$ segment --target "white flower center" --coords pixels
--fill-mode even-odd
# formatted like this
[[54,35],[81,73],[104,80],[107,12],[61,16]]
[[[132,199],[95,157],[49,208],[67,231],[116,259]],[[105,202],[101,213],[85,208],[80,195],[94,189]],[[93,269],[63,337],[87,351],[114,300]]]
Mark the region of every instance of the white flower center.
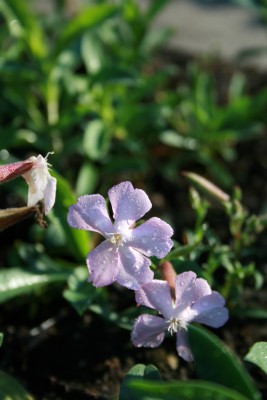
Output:
[[112,244],[119,245],[123,244],[122,243],[122,239],[123,241],[122,235],[118,233],[114,233],[116,234],[113,234],[109,240]]
[[184,321],[174,317],[172,319],[168,321],[169,323],[169,325],[167,329],[170,334],[177,333],[177,331],[178,331],[183,328],[187,330],[187,323]]

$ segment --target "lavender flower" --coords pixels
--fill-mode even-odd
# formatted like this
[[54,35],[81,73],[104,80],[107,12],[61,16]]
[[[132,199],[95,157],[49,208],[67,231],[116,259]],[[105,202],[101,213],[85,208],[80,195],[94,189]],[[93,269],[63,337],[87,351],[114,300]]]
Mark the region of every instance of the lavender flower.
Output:
[[189,271],[181,274],[176,277],[175,288],[175,300],[173,301],[171,297],[170,289],[166,281],[156,280],[145,284],[136,293],[136,302],[159,311],[162,317],[152,315],[144,314],[138,317],[135,323],[131,336],[133,344],[138,347],[156,347],[160,345],[164,338],[166,332],[172,334],[176,333],[176,346],[178,354],[186,361],[193,361],[193,357],[187,341],[187,327],[189,323],[194,322],[202,323],[215,328],[222,326],[228,320],[228,311],[224,306],[225,302],[222,296],[216,291],[212,291],[208,283],[203,278],[196,278],[195,272]]
[[153,279],[153,273],[149,267],[151,263],[148,257],[153,255],[162,259],[170,250],[172,246],[171,238],[173,231],[169,225],[160,219],[155,217],[134,228],[134,223],[150,210],[152,205],[146,193],[140,189],[134,189],[130,182],[123,182],[109,189],[108,195],[113,211],[114,223],[112,223],[107,210],[105,199],[99,194],[80,196],[78,202],[70,207],[68,215],[68,223],[75,228],[94,231],[103,235],[107,239],[89,253],[87,257],[87,263],[90,275],[89,280],[97,287],[108,285],[116,281],[125,287],[136,290],[143,284]]

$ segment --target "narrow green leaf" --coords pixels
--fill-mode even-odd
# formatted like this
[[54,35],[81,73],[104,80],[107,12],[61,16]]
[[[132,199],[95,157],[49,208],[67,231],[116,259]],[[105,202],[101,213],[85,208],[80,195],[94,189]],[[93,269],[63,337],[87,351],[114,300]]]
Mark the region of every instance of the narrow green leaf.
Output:
[[134,400],[136,397],[133,395],[132,397],[132,391],[129,387],[130,382],[138,380],[138,381],[146,379],[145,380],[158,382],[162,382],[161,377],[157,369],[157,368],[152,365],[137,364],[129,370],[122,383],[120,390],[119,400]]
[[55,50],[55,53],[58,54],[67,47],[68,47],[73,40],[81,36],[83,32],[94,28],[105,21],[117,14],[119,10],[118,8],[112,5],[108,4],[98,4],[86,9],[82,10],[78,16],[74,18],[72,18],[59,37],[57,43]]
[[128,393],[132,396],[127,398],[131,400],[248,400],[248,398],[233,390],[213,383],[202,381],[197,381],[177,382],[160,384],[156,382],[142,381],[132,380],[128,386]]
[[102,159],[107,152],[109,148],[110,142],[110,135],[107,129],[102,120],[93,120],[87,125],[84,133],[83,144],[84,150],[87,155],[93,160]]
[[260,368],[267,374],[267,342],[256,342],[250,349],[248,353],[245,357],[244,359],[256,365]]
[[33,400],[33,398],[18,382],[18,381],[8,374],[2,371],[0,371],[0,398],[3,400]]
[[13,32],[15,36],[21,37],[23,38],[33,54],[37,57],[43,57],[47,54],[47,50],[45,41],[43,33],[37,21],[37,20],[31,12],[27,5],[27,3],[19,0],[2,0],[2,4],[1,2],[0,5],[6,18],[9,20],[11,32]]
[[85,33],[82,38],[81,45],[81,49],[82,57],[88,73],[95,73],[99,71],[105,64],[108,60],[108,58],[104,51],[104,47],[101,41],[98,36],[95,32],[90,31]]
[[98,178],[98,170],[92,163],[88,162],[87,162],[82,165],[82,166],[79,172],[76,185],[76,192],[78,196],[80,196],[86,194],[92,193],[95,188]]
[[0,348],[2,345],[4,337],[3,333],[0,333]]
[[61,272],[39,273],[35,273],[23,270],[24,269],[13,267],[15,268],[4,269],[0,270],[0,303],[3,303],[15,297],[31,293],[39,287],[53,283],[60,282],[65,282],[69,274],[66,270]]
[[197,373],[200,378],[224,385],[241,393],[252,400],[257,400],[261,399],[261,396],[254,384],[250,376],[235,355],[213,334],[202,328],[194,326],[190,326],[188,332],[190,344],[193,354],[196,366]]
[[177,247],[172,250],[164,259],[165,260],[172,260],[188,255],[194,251],[195,250],[202,247],[201,244],[202,243],[194,243],[194,244],[182,246]]

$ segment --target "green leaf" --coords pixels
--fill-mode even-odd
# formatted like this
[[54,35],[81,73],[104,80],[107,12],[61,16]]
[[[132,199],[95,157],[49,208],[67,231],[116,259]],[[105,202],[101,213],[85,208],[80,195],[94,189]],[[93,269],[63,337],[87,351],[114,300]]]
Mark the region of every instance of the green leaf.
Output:
[[77,267],[71,275],[69,276],[68,281],[69,289],[66,289],[63,293],[63,297],[70,302],[77,312],[81,315],[87,310],[92,302],[98,294],[98,289],[94,287],[91,283],[88,282],[88,272],[87,268],[83,267]]
[[145,379],[149,381],[153,381],[157,382],[158,381],[162,382],[161,377],[157,369],[157,368],[152,365],[148,365],[148,366],[142,364],[138,364],[133,367],[130,370],[125,377],[121,385],[120,391],[119,400],[132,400],[136,398],[134,395],[132,398],[132,391],[129,387],[130,382],[138,380],[138,381],[142,380],[141,381]]
[[59,38],[55,49],[55,53],[58,54],[63,50],[70,45],[72,41],[81,36],[82,33],[91,29],[93,29],[100,24],[117,14],[119,10],[118,8],[112,5],[108,4],[98,4],[86,9],[82,10],[78,16],[71,19],[67,26],[63,30]]
[[2,345],[4,337],[3,333],[0,333],[0,348]]
[[244,359],[256,365],[260,368],[267,374],[267,342],[256,342],[250,349],[248,353],[245,357]]
[[261,399],[261,396],[254,384],[251,378],[241,363],[233,353],[213,334],[202,328],[190,325],[188,332],[190,345],[192,350],[196,366],[197,373],[200,378],[224,385],[241,393],[252,400],[257,400]]
[[0,398],[3,400],[33,400],[33,397],[17,382],[18,381],[8,374],[2,371],[0,371]]
[[77,229],[70,227],[67,221],[67,215],[70,205],[74,204],[77,200],[72,191],[70,187],[68,182],[61,176],[53,172],[52,175],[56,177],[57,181],[57,194],[56,201],[55,205],[53,209],[56,216],[59,218],[62,229],[64,230],[68,248],[71,252],[74,257],[79,261],[84,261],[84,260],[90,249],[89,246],[90,245],[89,236],[87,231]]
[[188,245],[180,246],[175,247],[164,259],[165,260],[174,260],[180,258],[178,257],[183,257],[188,255],[198,248],[201,248],[201,243],[197,243],[199,242],[192,244]]
[[92,193],[95,188],[96,184],[98,180],[98,172],[97,168],[91,163],[87,162],[82,165],[82,166],[79,172],[76,185],[76,192],[78,196],[80,196],[86,194]]
[[102,120],[93,120],[86,126],[83,141],[83,147],[86,154],[93,160],[102,159],[107,152],[109,148],[110,142],[110,136],[109,132],[104,124]]
[[3,269],[0,270],[0,303],[3,303],[9,300],[18,296],[29,294],[38,288],[52,283],[61,282],[65,282],[69,274],[66,270],[61,272],[39,273],[35,273],[28,271],[22,269],[17,267],[13,267],[15,268]]
[[114,65],[108,66],[102,68],[90,77],[90,85],[99,84],[121,84],[125,86],[136,86],[138,82],[137,78],[136,73],[133,69]]
[[82,38],[81,45],[81,49],[82,57],[86,67],[87,72],[91,73],[95,73],[99,71],[104,66],[107,61],[107,57],[104,50],[102,43],[98,36],[95,32],[90,31],[85,33]]
[[0,3],[1,8],[6,18],[8,19],[11,32],[16,36],[23,38],[33,54],[37,57],[43,57],[47,54],[47,50],[45,40],[41,29],[36,19],[28,7],[26,2],[18,0],[2,0],[2,3]]
[[233,390],[213,383],[202,381],[197,381],[177,382],[160,384],[155,382],[131,380],[128,386],[128,393],[131,397],[127,398],[131,400],[248,400],[248,398]]

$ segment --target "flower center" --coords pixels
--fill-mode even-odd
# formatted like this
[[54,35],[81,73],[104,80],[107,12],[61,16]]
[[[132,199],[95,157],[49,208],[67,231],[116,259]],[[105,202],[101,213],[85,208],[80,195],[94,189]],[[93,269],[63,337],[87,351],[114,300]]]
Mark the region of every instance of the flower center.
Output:
[[180,320],[177,318],[173,318],[167,322],[169,322],[169,325],[167,331],[170,332],[171,336],[174,333],[176,333],[182,328],[187,330],[187,323],[184,321]]
[[115,233],[109,240],[112,244],[119,245],[123,244],[122,243],[122,238],[121,234]]

